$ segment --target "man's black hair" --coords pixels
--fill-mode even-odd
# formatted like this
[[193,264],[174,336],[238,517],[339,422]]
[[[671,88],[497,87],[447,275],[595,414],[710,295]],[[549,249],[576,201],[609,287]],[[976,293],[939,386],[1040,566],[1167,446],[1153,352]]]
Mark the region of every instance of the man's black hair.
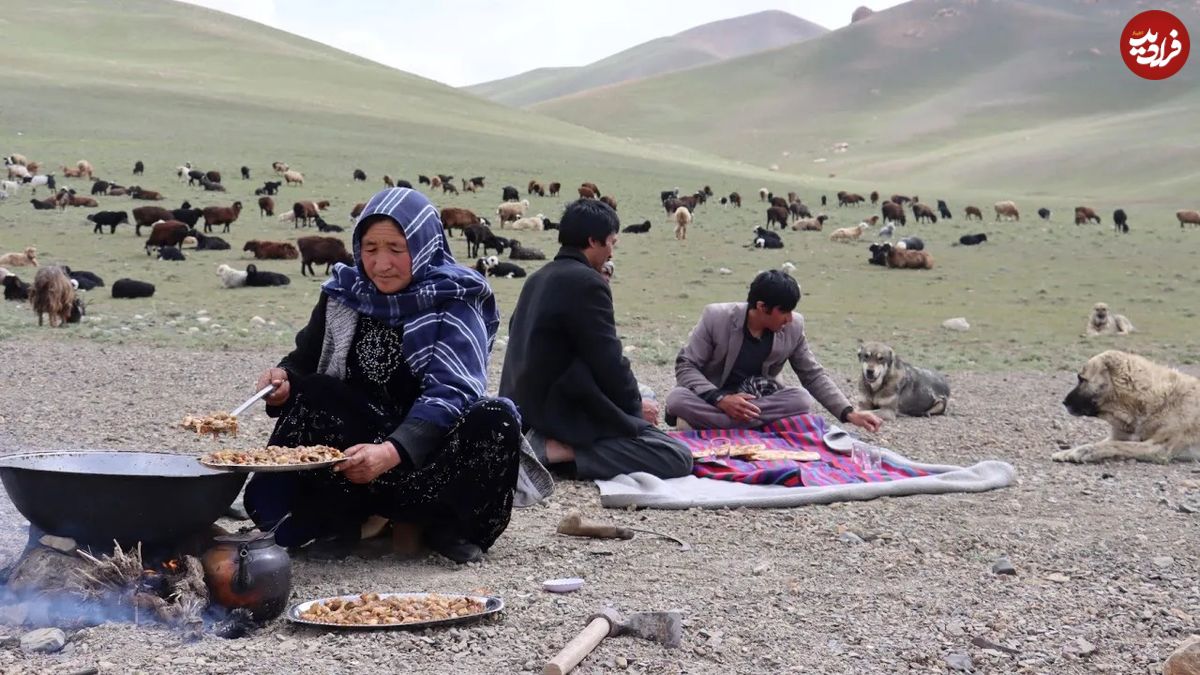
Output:
[[774,308],[789,312],[794,310],[800,300],[801,294],[798,282],[788,274],[779,270],[769,270],[760,273],[755,277],[750,286],[747,301],[750,309],[754,309],[759,301],[763,302],[766,310]]
[[620,226],[619,219],[615,211],[605,203],[592,199],[579,199],[566,207],[560,221],[558,239],[559,245],[581,249],[588,249],[590,240],[604,243],[609,235],[617,233]]

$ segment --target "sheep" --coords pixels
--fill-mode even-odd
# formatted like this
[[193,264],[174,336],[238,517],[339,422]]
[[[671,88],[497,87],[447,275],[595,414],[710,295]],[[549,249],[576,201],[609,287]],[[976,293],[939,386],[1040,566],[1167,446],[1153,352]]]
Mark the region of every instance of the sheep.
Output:
[[261,188],[255,190],[255,195],[268,195],[272,196],[276,195],[282,183],[278,181],[266,181]]
[[350,213],[350,219],[353,221],[357,219],[365,209],[366,203],[364,202],[360,202],[355,204]]
[[669,190],[660,191],[660,203],[664,203],[670,199],[678,198],[679,194],[679,189],[677,186],[675,189]]
[[686,206],[680,206],[675,211],[673,217],[675,222],[674,235],[677,240],[686,240],[687,230],[692,221],[692,217],[691,213]]
[[464,177],[465,178],[461,178],[462,186],[462,190],[465,192],[471,192],[473,193],[477,191],[477,186]]
[[303,185],[304,181],[304,177],[300,172],[289,170],[282,173],[287,184],[290,185],[294,184]]
[[969,246],[977,245],[987,241],[987,235],[984,233],[979,233],[977,234],[962,235],[959,239],[959,243],[962,245]]
[[869,196],[870,203],[874,206],[878,203],[879,197],[879,193],[876,191],[872,191]]
[[551,182],[548,185],[549,196],[558,196],[561,189],[561,182]]
[[622,231],[622,233],[648,233],[651,227],[651,222],[647,220],[639,224],[633,224],[625,227]]
[[298,238],[297,243],[301,256],[301,265],[302,277],[310,273],[315,276],[314,264],[326,264],[326,275],[328,275],[332,264],[339,262],[348,265],[353,265],[353,258],[347,250],[343,241],[335,237],[315,236],[307,236]]
[[28,168],[22,165],[9,165],[7,168],[7,177],[10,179],[24,179],[33,175],[28,169]]
[[907,224],[907,218],[903,207],[899,204],[890,200],[885,202],[881,206],[881,214],[885,222],[898,223],[903,226]]
[[519,192],[517,188],[513,186],[506,186],[502,188],[502,202],[514,202],[520,200]]
[[486,258],[479,258],[475,266],[476,271],[486,276],[491,276],[507,278],[521,278],[527,276],[526,270],[513,263],[500,261],[497,256],[490,256]]
[[70,320],[76,299],[75,290],[63,269],[57,266],[47,266],[38,270],[29,293],[29,301],[32,309],[38,316],[38,325],[43,326],[44,315],[48,313],[50,327],[63,326]]
[[1043,207],[1038,209],[1037,213],[1042,220],[1048,221],[1051,216],[1051,211],[1047,208]]
[[[965,207],[965,219],[969,221],[974,216],[977,220],[982,221],[982,212],[977,206],[970,206]],[[1049,213],[1047,210],[1047,218]]]
[[250,168],[244,165],[240,167],[240,175],[243,180],[249,180],[251,177],[250,172]]
[[82,176],[82,173],[77,169],[68,167],[64,165],[60,165],[60,170],[66,178],[78,178]]
[[475,188],[485,188],[485,177],[481,176],[476,176],[469,179],[470,184]]
[[850,193],[838,192],[839,206],[854,206],[861,203],[865,200],[861,195],[854,193]]
[[431,179],[428,176],[419,174],[418,179],[418,184],[432,185]]
[[881,228],[876,237],[878,239],[890,239],[894,235],[895,223],[888,222],[885,226]]
[[52,173],[47,175],[29,175],[22,178],[23,184],[30,186],[34,195],[37,193],[37,187],[44,186],[53,191],[57,189],[55,177]]
[[952,219],[952,213],[948,206],[944,200],[938,199],[937,202],[937,207],[939,214],[944,220],[948,220]]
[[24,166],[28,164],[27,156],[15,153],[4,158],[5,165],[17,165]]
[[513,221],[510,225],[511,229],[518,230],[542,231],[544,216],[540,213],[535,216],[523,218]]
[[21,301],[28,300],[31,288],[30,284],[21,280],[16,276],[4,270],[4,274],[0,274],[0,281],[4,288],[4,300]]
[[1003,218],[1006,220],[1011,219],[1019,222],[1019,210],[1013,201],[1008,200],[999,201],[994,204],[994,208],[997,222]]
[[260,209],[260,218],[264,216],[274,216],[275,204],[273,198],[266,196],[260,196],[257,203]]
[[217,269],[217,274],[221,280],[223,288],[236,288],[246,286],[247,273],[245,271],[237,270],[226,264],[220,264]]
[[503,229],[505,222],[515,221],[525,216],[525,210],[529,207],[529,201],[526,199],[519,202],[507,202],[500,205],[497,210],[497,214],[500,220],[500,224]]
[[176,174],[180,181],[181,182],[188,178],[191,170],[191,166],[189,162],[184,164],[176,167]]
[[617,210],[617,203],[615,199],[609,195],[606,195],[599,198],[601,202],[606,204],[615,211]]
[[315,217],[314,222],[317,229],[321,232],[340,232],[344,231],[344,228],[334,225],[328,223],[318,215]]
[[0,180],[0,190],[6,191],[10,194],[15,194],[23,186],[23,182],[19,182],[11,180]]
[[535,179],[528,181],[527,188],[527,194],[530,195],[537,194],[540,196],[545,196],[545,192],[540,183]]
[[464,230],[464,235],[467,241],[469,257],[477,257],[481,246],[485,254],[488,249],[493,249],[498,253],[502,253],[504,249],[509,246],[509,242],[503,238],[495,236],[490,227],[480,224],[468,225]]
[[830,238],[831,241],[846,242],[858,240],[869,226],[867,223],[864,222],[854,227],[846,228],[840,228],[832,232]]
[[1181,210],[1176,212],[1176,217],[1180,224],[1181,229],[1183,229],[1185,224],[1200,225],[1200,212],[1193,210]]
[[824,213],[814,218],[805,218],[797,219],[792,225],[792,229],[796,231],[822,231],[824,222],[829,218]]
[[128,213],[125,211],[102,211],[87,215],[86,219],[94,224],[93,233],[98,233],[102,234],[102,227],[106,225],[110,227],[110,234],[115,234],[116,227],[120,224],[129,224]]
[[896,243],[895,247],[902,250],[924,250],[924,245],[923,240],[915,236],[913,237],[907,237],[902,239]]
[[733,191],[728,197],[729,202],[736,207],[739,208],[742,206],[742,201],[739,193]]
[[128,189],[130,195],[133,199],[155,201],[164,199],[163,198],[162,194],[156,191],[145,190],[139,186],[132,186]]
[[151,283],[125,278],[115,281],[111,289],[113,299],[132,299],[150,297],[154,296],[155,286]]
[[792,216],[793,220],[797,220],[801,218],[811,218],[812,214],[808,207],[798,200],[792,202],[788,205],[788,209]]
[[776,232],[760,227],[756,227],[753,231],[755,238],[752,243],[753,247],[759,248],[776,249],[783,248],[784,245],[781,236]]
[[246,286],[254,287],[281,286],[290,284],[290,278],[283,274],[269,271],[258,271],[254,264],[249,264],[246,269]]
[[440,217],[444,228],[447,234],[452,234],[455,229],[464,230],[469,226],[480,222],[479,217],[467,208],[447,207],[440,210]]
[[767,187],[762,187],[759,191],[760,201],[766,202],[768,198],[769,192]]
[[518,240],[514,239],[509,241],[510,259],[519,260],[546,260],[546,255],[540,249],[522,246]]
[[282,242],[250,240],[243,246],[243,251],[252,251],[256,259],[295,259],[299,257],[299,252],[295,246],[289,242]]
[[367,179],[366,173],[358,167],[353,170],[352,179],[355,181],[365,182]]
[[278,174],[283,174],[289,170],[289,165],[286,163],[277,161],[272,163],[272,167],[274,171]]
[[94,273],[89,271],[76,271],[64,265],[62,269],[75,284],[78,290],[90,291],[96,288],[105,286],[103,279]]
[[774,196],[770,196],[769,199],[770,206],[788,209],[790,205],[788,201],[783,197]]
[[889,246],[888,252],[890,249],[890,244],[873,243],[869,246],[870,256],[868,259],[869,264],[881,266],[886,266],[886,253],[883,247],[886,245]]
[[208,236],[192,230],[192,236],[196,241],[195,248],[198,251],[211,250],[231,250],[230,245],[223,239],[216,236]]
[[25,248],[23,252],[11,252],[0,256],[0,266],[11,267],[16,267],[29,266],[38,267],[39,265],[36,255],[37,251],[35,247],[30,246]]
[[581,187],[587,188],[591,190],[594,194],[595,198],[599,198],[603,196],[600,190],[597,185],[591,182],[581,182]]
[[163,246],[158,249],[156,258],[160,260],[171,261],[185,261],[186,259],[180,248],[173,246]]
[[205,233],[212,232],[212,225],[224,225],[223,232],[229,232],[229,225],[236,221],[242,208],[242,203],[239,200],[229,207],[215,206],[205,207],[202,212],[204,219],[204,229]]
[[140,237],[140,229],[144,226],[148,227],[159,221],[180,220],[175,218],[173,212],[161,207],[155,206],[143,206],[132,209],[135,225],[135,235]]
[[226,192],[225,188],[221,183],[212,181],[206,177],[201,180],[201,185],[205,191],[222,192]]
[[[543,229],[548,231],[551,230],[559,230],[559,223],[554,222],[547,218],[543,218]],[[650,221],[646,221],[647,223]]]
[[578,194],[581,199],[596,199],[596,193],[589,187],[585,186],[581,186],[577,188]]
[[781,229],[788,227],[789,211],[786,206],[770,206],[766,212],[766,227],[770,227],[773,223],[777,223]]
[[1086,206],[1076,206],[1074,212],[1076,225],[1080,225],[1085,223],[1089,223],[1093,221],[1099,225],[1101,222],[1101,218],[1096,214],[1094,210]]
[[896,248],[886,243],[881,245],[881,249],[885,252],[887,267],[905,269],[933,269],[933,257],[925,250],[912,250]]
[[103,195],[107,193],[108,189],[112,184],[107,181],[101,180],[95,180],[91,188],[90,194],[94,196],[99,195]]
[[60,209],[65,209],[66,206],[95,208],[98,207],[98,202],[94,199],[90,197],[79,196],[67,190],[61,190],[56,198]]
[[295,202],[292,208],[292,213],[295,227],[299,227],[302,220],[307,228],[310,220],[318,216],[320,210],[327,208],[331,203],[327,200],[323,200],[319,202],[307,201],[301,201]]
[[169,246],[180,247],[186,237],[192,234],[192,230],[183,222],[171,220],[157,222],[153,224],[145,245],[145,250],[148,257],[151,253],[150,248]]
[[911,198],[904,195],[894,194],[890,196],[889,200],[894,203],[902,205],[906,202],[913,201],[920,201],[915,197]]
[[431,189],[436,189],[441,187],[442,183],[442,179],[438,176],[434,176],[428,179],[429,184]]
[[1113,214],[1114,227],[1114,231],[1125,233],[1129,233],[1129,228],[1127,222],[1127,213],[1122,209],[1116,209]]
[[54,210],[57,206],[57,202],[53,196],[51,196],[43,200],[31,199],[30,201],[35,210]]
[[924,222],[937,223],[937,216],[931,208],[924,204],[914,202],[911,206],[914,218],[918,223]]
[[201,183],[206,179],[206,175],[204,171],[193,169],[187,171],[188,181],[188,187]]
[[443,194],[450,193],[456,195],[460,194],[457,188],[452,182],[443,182],[442,186]]

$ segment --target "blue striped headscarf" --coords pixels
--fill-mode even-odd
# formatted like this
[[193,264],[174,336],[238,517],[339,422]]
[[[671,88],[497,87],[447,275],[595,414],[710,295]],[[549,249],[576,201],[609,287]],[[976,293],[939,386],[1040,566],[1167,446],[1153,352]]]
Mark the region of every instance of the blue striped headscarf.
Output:
[[[403,349],[406,362],[422,384],[422,393],[409,415],[447,429],[470,404],[486,395],[488,358],[499,324],[499,312],[491,289],[481,274],[457,264],[449,249],[438,210],[421,192],[405,188],[388,188],[373,196],[360,215],[353,233],[353,266],[337,263],[322,289],[329,297],[358,312],[404,330]],[[380,215],[389,216],[401,226],[412,261],[412,280],[406,288],[393,294],[381,294],[367,275],[362,263],[361,244],[369,218]]]

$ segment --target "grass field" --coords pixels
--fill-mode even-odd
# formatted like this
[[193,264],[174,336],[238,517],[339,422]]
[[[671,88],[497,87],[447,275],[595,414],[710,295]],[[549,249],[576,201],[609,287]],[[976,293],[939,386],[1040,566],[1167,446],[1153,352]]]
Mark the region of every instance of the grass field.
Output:
[[[1069,217],[1076,200],[1031,181],[1023,193],[963,189],[934,193],[905,178],[870,183],[772,174],[693,151],[615,139],[499,106],[232,18],[184,6],[153,3],[118,3],[205,36],[178,40],[148,37],[135,52],[120,51],[143,19],[128,15],[125,25],[103,17],[104,3],[67,2],[48,8],[49,18],[8,18],[18,41],[54,63],[49,70],[35,68],[36,57],[19,57],[0,77],[9,105],[0,124],[0,153],[20,152],[53,167],[87,157],[102,177],[130,184],[132,163],[141,158],[148,170],[136,183],[166,193],[165,206],[227,204],[239,198],[247,208],[228,236],[233,252],[187,252],[188,261],[172,264],[147,257],[131,228],[121,225],[115,236],[92,234],[85,210],[33,211],[25,191],[0,204],[0,253],[36,245],[43,261],[97,272],[109,283],[127,276],[155,283],[159,292],[151,300],[113,301],[105,289],[87,295],[89,316],[83,325],[52,331],[58,337],[215,350],[271,345],[284,352],[317,297],[319,281],[300,277],[297,261],[260,263],[261,268],[288,273],[294,282],[286,288],[224,290],[214,271],[223,262],[242,269],[251,260],[239,251],[247,239],[289,239],[308,233],[257,215],[252,193],[278,158],[305,173],[304,188],[285,188],[276,200],[285,209],[296,199],[331,199],[330,222],[347,226],[350,207],[374,193],[383,172],[415,182],[416,174],[486,175],[486,193],[432,198],[440,206],[463,206],[491,215],[506,183],[523,187],[531,177],[572,186],[589,179],[617,198],[624,223],[653,220],[649,235],[623,235],[617,249],[614,289],[620,329],[634,363],[669,364],[706,302],[744,299],[746,286],[756,271],[793,261],[805,293],[801,304],[817,354],[828,364],[849,369],[857,338],[884,340],[915,362],[944,369],[1072,369],[1087,355],[1114,344],[1173,362],[1199,361],[1200,270],[1193,264],[1200,231],[1181,231],[1171,213],[1180,206],[1153,199],[1091,200],[1107,225],[1075,227]],[[927,201],[946,199],[957,215],[953,222],[904,229],[924,238],[937,263],[933,272],[883,270],[866,264],[866,245],[834,245],[825,235],[787,232],[783,251],[749,250],[750,229],[764,220],[756,192],[761,185],[780,193],[795,189],[811,205],[838,190],[920,193]],[[675,242],[658,200],[659,190],[677,185],[689,191],[708,183],[718,194],[739,191],[747,207],[724,210],[714,203],[700,208],[686,243]],[[1091,303],[1102,300],[1131,318],[1141,332],[1120,340],[1080,338]],[[967,202],[985,208],[999,198],[1015,198],[1026,217],[1020,224],[963,224],[958,218]],[[0,338],[50,336],[24,304],[0,303]],[[222,171],[229,194],[205,193],[177,182],[173,169],[185,160]],[[826,230],[856,223],[874,210],[831,208]],[[507,316],[519,292],[521,280],[498,279],[493,284]],[[1116,205],[1129,211],[1133,234],[1116,237],[1107,223]],[[557,220],[566,199],[532,198],[531,211]],[[975,249],[951,245],[961,233],[986,231],[992,241]],[[554,233],[526,233],[521,240],[554,254]],[[964,315],[974,327],[967,333],[950,333],[940,322]],[[142,202],[103,196],[102,209],[131,209]],[[223,55],[204,66],[189,58],[219,44]],[[67,28],[87,23],[95,29],[74,43]],[[1056,211],[1051,223],[1030,220],[1040,205]],[[352,184],[351,171],[360,166],[370,175],[367,184]],[[236,178],[241,164],[252,167],[253,182]],[[287,53],[266,64],[260,49]],[[312,77],[309,98],[296,86]],[[86,195],[89,183],[65,180]],[[453,251],[465,258],[465,242],[457,240]],[[30,268],[13,270],[29,281]]]

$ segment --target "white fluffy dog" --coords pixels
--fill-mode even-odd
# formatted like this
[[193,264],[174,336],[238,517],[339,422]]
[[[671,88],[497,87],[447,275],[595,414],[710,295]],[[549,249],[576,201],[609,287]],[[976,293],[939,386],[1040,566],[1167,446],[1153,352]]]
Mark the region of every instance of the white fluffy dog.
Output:
[[225,288],[235,288],[245,286],[247,278],[247,272],[235,269],[226,264],[221,264],[217,270],[217,274],[221,279],[222,283]]

